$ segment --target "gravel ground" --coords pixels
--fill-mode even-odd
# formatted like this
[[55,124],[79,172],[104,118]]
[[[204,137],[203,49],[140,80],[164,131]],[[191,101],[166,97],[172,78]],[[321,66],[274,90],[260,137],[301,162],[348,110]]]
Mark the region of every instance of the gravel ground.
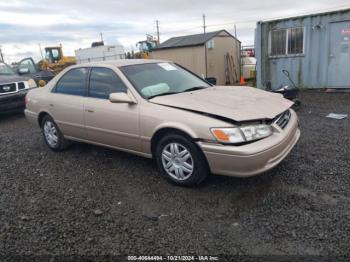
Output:
[[329,112],[350,113],[350,93],[336,93],[302,92],[301,97],[303,104],[299,112],[302,136],[292,153],[275,169],[257,177],[244,179],[216,176],[212,176],[197,188],[184,188],[173,186],[160,177],[153,161],[135,156],[99,147],[77,143],[63,153],[54,153],[47,148],[38,129],[28,124],[22,115],[9,115],[0,117],[0,206],[0,255],[22,254],[43,255],[158,255],[217,254],[238,255],[314,255],[331,256],[350,255],[350,116],[342,121],[325,118]]

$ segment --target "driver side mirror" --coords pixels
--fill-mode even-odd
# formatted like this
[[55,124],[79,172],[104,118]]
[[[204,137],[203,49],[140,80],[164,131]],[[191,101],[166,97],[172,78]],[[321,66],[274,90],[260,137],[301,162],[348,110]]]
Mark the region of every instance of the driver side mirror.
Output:
[[119,93],[111,93],[109,96],[109,98],[110,102],[115,103],[121,103],[136,104],[136,103],[127,93],[121,92]]
[[18,72],[20,75],[27,74],[29,73],[29,69],[26,67],[20,67],[18,70]]

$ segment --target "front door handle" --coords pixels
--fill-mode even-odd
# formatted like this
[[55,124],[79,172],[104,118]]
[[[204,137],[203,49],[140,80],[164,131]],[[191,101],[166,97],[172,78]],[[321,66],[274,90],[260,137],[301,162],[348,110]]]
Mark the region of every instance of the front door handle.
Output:
[[86,112],[93,113],[95,111],[91,109],[86,109]]

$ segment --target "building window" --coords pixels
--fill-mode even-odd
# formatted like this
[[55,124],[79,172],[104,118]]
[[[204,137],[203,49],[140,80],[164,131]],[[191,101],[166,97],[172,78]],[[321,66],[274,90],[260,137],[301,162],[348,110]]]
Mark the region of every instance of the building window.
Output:
[[288,29],[288,54],[303,54],[303,47],[304,29],[302,28],[290,28],[292,29]]
[[298,27],[299,28],[294,28],[282,29],[274,30],[270,32],[270,56],[293,55],[304,54],[304,28]]
[[285,55],[286,53],[286,30],[284,29],[279,29],[281,30],[277,30],[271,31],[271,49],[270,53],[272,56],[281,55]]

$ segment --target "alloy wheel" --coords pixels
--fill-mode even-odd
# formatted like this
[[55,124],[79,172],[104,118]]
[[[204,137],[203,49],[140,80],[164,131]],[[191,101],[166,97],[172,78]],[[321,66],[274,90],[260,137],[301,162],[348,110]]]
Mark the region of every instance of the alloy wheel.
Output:
[[178,143],[170,143],[166,145],[163,149],[161,158],[163,166],[168,175],[175,179],[180,181],[188,179],[192,174],[194,170],[194,162],[191,154],[189,150],[184,146]]
[[57,130],[55,126],[52,122],[48,121],[46,121],[44,125],[44,133],[47,143],[53,148],[57,146],[58,142],[58,135]]

